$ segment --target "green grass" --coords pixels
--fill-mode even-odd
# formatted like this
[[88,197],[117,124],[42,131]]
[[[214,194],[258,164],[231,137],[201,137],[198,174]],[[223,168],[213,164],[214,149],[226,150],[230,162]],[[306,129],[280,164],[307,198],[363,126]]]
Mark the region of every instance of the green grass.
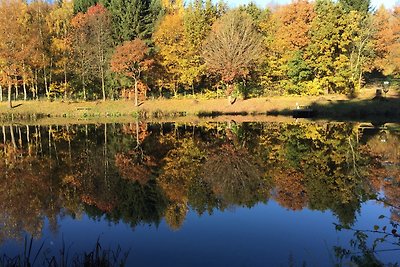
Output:
[[242,116],[279,115],[290,116],[297,105],[302,106],[310,106],[317,111],[317,117],[331,119],[347,117],[352,118],[358,118],[372,116],[378,116],[399,117],[399,103],[397,95],[392,95],[387,99],[376,101],[372,101],[374,89],[368,89],[359,98],[349,99],[343,95],[307,96],[280,96],[265,98],[254,98],[245,100],[239,99],[232,105],[225,99],[156,99],[142,102],[139,107],[135,107],[132,101],[121,100],[101,102],[103,101],[82,102],[72,101],[68,102],[58,101],[19,101],[13,103],[14,108],[9,109],[6,102],[0,103],[0,120],[4,122],[13,121],[45,121],[50,119],[62,122],[73,122],[78,120],[101,121],[116,121],[137,119],[146,120],[153,120],[174,119],[185,117],[196,117],[200,118],[224,116]]

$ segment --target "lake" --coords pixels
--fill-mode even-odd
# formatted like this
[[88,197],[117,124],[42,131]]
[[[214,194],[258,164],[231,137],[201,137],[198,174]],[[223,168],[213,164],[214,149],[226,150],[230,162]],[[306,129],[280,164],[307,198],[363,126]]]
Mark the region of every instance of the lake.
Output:
[[267,122],[238,123],[233,120],[227,122],[189,123],[148,123],[136,121],[123,124],[31,125],[11,124],[0,126],[0,264],[14,263],[30,252],[29,261],[38,267],[54,263],[71,265],[85,262],[84,253],[95,259],[96,251],[101,251],[98,258],[116,265],[122,261],[127,266],[328,266],[376,263],[376,266],[399,262],[400,239],[397,230],[400,219],[400,124],[323,122],[294,121],[289,123]]

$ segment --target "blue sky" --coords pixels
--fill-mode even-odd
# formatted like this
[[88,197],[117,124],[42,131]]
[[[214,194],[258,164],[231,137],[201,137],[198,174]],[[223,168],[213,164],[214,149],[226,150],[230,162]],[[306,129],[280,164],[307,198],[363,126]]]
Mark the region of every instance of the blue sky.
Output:
[[[260,6],[263,7],[270,3],[279,4],[286,4],[291,2],[291,0],[226,0],[226,2],[230,5],[234,6],[251,2],[254,2]],[[383,4],[386,8],[391,8],[399,1],[393,0],[371,0],[371,3],[372,7],[378,8],[379,6]]]

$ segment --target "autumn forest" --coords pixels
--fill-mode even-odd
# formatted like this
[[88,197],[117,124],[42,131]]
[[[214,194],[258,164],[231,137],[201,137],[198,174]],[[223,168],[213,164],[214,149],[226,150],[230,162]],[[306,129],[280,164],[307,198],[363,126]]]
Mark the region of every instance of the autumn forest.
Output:
[[356,94],[371,78],[396,77],[400,74],[400,51],[399,47],[400,7],[389,10],[382,7],[375,10],[371,8],[369,0],[341,1],[323,0],[312,1],[298,0],[286,5],[261,8],[254,4],[243,5],[233,9],[222,1],[216,4],[210,0],[197,0],[184,4],[180,1],[156,0],[94,0],[56,1],[52,4],[46,1],[0,0],[0,102],[7,99],[11,108],[11,100],[29,100],[42,98],[91,100],[128,98],[137,101],[149,97],[172,97],[203,93],[214,94],[220,90],[223,94],[247,97],[294,94],[303,95],[314,95],[330,93]]

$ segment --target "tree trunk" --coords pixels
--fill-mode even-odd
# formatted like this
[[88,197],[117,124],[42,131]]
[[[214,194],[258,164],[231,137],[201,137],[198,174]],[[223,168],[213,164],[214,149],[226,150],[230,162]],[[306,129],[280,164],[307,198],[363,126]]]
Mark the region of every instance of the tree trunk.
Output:
[[0,102],[4,101],[3,100],[3,89],[1,85],[0,86]]
[[103,101],[106,101],[105,84],[104,71],[103,67],[101,67],[101,68],[101,79],[102,87]]
[[159,90],[159,97],[161,100],[162,96],[162,88],[160,85]]
[[23,145],[22,136],[21,128],[18,126],[18,131],[19,137],[18,142],[21,149]]
[[11,140],[14,148],[16,149],[17,147],[14,134],[14,130],[12,125],[8,126],[10,127]]
[[24,77],[23,80],[23,85],[24,97],[24,101],[28,100],[27,99],[27,95],[26,84]]
[[83,96],[85,101],[86,101],[86,97],[87,99],[86,94],[86,88],[84,74],[82,77],[83,92]]
[[139,120],[137,117],[135,123],[136,123],[135,127],[136,125],[136,147],[137,149],[140,145],[139,136]]
[[18,98],[19,93],[18,88],[18,82],[16,81],[14,85],[15,89],[15,100],[19,99]]
[[[5,145],[6,143],[6,139],[7,141],[6,136],[6,129],[4,125],[2,126],[3,140],[3,144]],[[5,147],[7,146],[3,146]]]
[[53,61],[53,57],[50,57],[50,61],[49,72],[49,83],[51,86],[52,82],[52,73]]
[[67,98],[67,68],[65,62],[64,64],[64,97],[66,101]]
[[233,97],[232,95],[234,88],[234,86],[230,84],[231,85],[228,85],[226,90],[226,94],[228,97],[228,101],[230,105],[231,103],[231,105],[235,103],[236,101],[236,97]]
[[50,99],[50,94],[49,89],[47,85],[47,80],[46,69],[47,68],[43,67],[44,79],[44,83],[46,94],[48,99]]
[[23,85],[24,97],[24,101],[28,100],[27,99],[26,81],[26,77],[25,62],[23,62],[23,72],[22,79]]
[[30,157],[32,154],[32,147],[30,143],[30,130],[28,125],[26,125],[26,137],[28,145],[28,153]]
[[31,84],[31,88],[30,89],[32,93],[32,99],[35,99],[35,88],[34,84]]
[[9,82],[8,87],[8,106],[11,110],[12,106],[12,102],[11,98],[12,92],[12,86],[11,82]]
[[136,78],[135,80],[135,85],[134,83],[135,93],[135,105],[137,108],[138,104],[138,90],[137,86],[138,88],[138,82]]
[[38,71],[36,68],[35,73],[35,77],[34,92],[34,99],[35,97],[38,101]]

